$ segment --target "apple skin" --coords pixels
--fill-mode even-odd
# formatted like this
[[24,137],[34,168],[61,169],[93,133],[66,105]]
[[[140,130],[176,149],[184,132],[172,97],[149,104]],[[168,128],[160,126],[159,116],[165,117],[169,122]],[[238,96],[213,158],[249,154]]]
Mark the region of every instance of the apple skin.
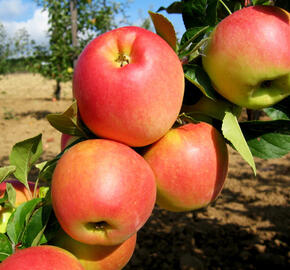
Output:
[[210,78],[216,91],[230,101],[240,106],[252,109],[261,109],[272,105],[290,95],[290,17],[288,12],[280,8],[272,6],[253,6],[239,10],[230,15],[220,22],[210,36],[210,40],[204,51],[202,59],[203,66]]
[[79,138],[78,136],[73,136],[68,134],[62,133],[61,136],[61,151],[63,151],[67,146],[71,144]]
[[228,167],[228,151],[223,137],[214,127],[204,122],[196,124],[190,123],[171,130],[161,139],[149,147],[144,153],[144,157],[151,167],[155,174],[157,186],[157,197],[156,202],[161,208],[175,212],[189,211],[198,209],[204,207],[217,198],[222,189],[226,178]]
[[128,263],[132,256],[134,252],[136,244],[137,235],[136,233],[128,239],[119,245],[111,246],[90,245],[79,242],[73,239],[61,230],[54,239],[53,244],[67,250],[76,256],[84,268],[86,270],[118,270],[122,269]]
[[0,265],[0,270],[50,270],[54,269],[61,270],[68,270],[66,269],[75,270],[84,270],[77,258],[67,251],[61,248],[47,245],[37,246],[18,250],[14,253],[5,259]]
[[[32,199],[28,191],[24,185],[20,182],[16,180],[5,180],[4,182],[0,183],[0,198],[2,198],[3,197],[6,190],[6,183],[10,183],[14,187],[16,194],[15,207],[17,207],[21,204],[27,201]],[[5,233],[6,231],[8,221],[14,209],[0,206],[0,233]],[[32,182],[28,182],[32,195],[33,193],[35,184]]]
[[148,145],[159,139],[171,128],[178,116],[182,103],[184,91],[184,75],[181,62],[172,48],[160,37],[156,34],[140,27],[130,26],[119,28],[100,35],[89,43],[78,58],[73,78],[73,92],[76,99],[81,117],[83,121],[91,131],[100,137],[111,139],[133,146],[143,146]]
[[126,240],[140,229],[151,215],[156,199],[156,187],[154,174],[147,162],[142,157],[127,145],[115,141],[104,139],[93,139],[81,142],[73,146],[60,158],[53,174],[51,188],[52,203],[55,214],[63,230],[74,239],[87,244],[110,245],[116,245]]

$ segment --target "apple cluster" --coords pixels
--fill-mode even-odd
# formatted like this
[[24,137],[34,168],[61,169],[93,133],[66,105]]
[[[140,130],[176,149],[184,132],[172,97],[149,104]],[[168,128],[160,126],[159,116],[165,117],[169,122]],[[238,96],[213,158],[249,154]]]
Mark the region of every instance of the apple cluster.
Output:
[[[82,121],[96,137],[76,143],[65,152],[58,162],[53,174],[51,186],[51,195],[54,212],[63,230],[57,238],[55,244],[73,253],[81,262],[85,269],[95,269],[92,264],[101,263],[99,257],[111,257],[110,262],[111,268],[101,267],[99,269],[121,269],[129,260],[133,253],[138,232],[148,220],[156,203],[160,207],[170,211],[191,211],[205,206],[216,199],[222,188],[226,177],[228,165],[228,153],[224,139],[214,127],[206,123],[189,123],[179,126],[174,126],[181,109],[184,93],[184,75],[182,65],[174,50],[159,36],[142,28],[129,26],[116,29],[102,35],[90,42],[78,58],[73,77],[73,93],[78,105],[79,115]],[[63,150],[78,138],[62,133],[61,148]],[[111,250],[116,250],[114,259],[111,254]]]
[[[46,245],[20,250],[10,256],[0,265],[0,269],[14,269],[24,261],[31,261],[30,267],[42,261],[42,269],[102,269],[113,270],[122,269],[129,261],[134,251],[138,232],[148,220],[156,204],[160,207],[169,211],[179,212],[196,210],[207,205],[218,197],[225,182],[228,166],[228,151],[223,136],[210,124],[203,122],[195,123],[189,122],[178,125],[176,121],[180,113],[183,101],[185,84],[182,64],[174,50],[158,35],[139,27],[130,26],[116,29],[101,35],[89,43],[79,57],[74,71],[73,84],[73,94],[78,106],[79,118],[95,136],[77,143],[77,137],[62,133],[61,142],[61,149],[64,153],[58,161],[52,176],[51,187],[51,199],[54,213],[61,227],[60,231],[51,242],[52,246]],[[39,257],[34,261],[35,253]]]
[[[228,167],[228,151],[224,138],[215,127],[205,122],[193,122],[190,118],[181,123],[177,121],[181,112],[196,110],[221,120],[229,101],[241,107],[259,109],[273,105],[290,94],[290,40],[289,13],[277,7],[257,6],[242,9],[223,19],[212,32],[208,42],[203,49],[202,64],[216,91],[226,99],[217,104],[204,96],[192,107],[184,106],[185,81],[182,64],[176,53],[165,40],[156,34],[142,28],[132,26],[119,28],[100,35],[89,43],[78,58],[73,77],[73,95],[77,103],[79,119],[94,136],[81,141],[77,137],[62,133],[61,148],[63,154],[57,163],[52,177],[51,188],[52,207],[61,229],[50,244],[18,250],[0,264],[0,270],[35,269],[57,269],[114,270],[121,269],[127,264],[134,252],[138,232],[148,220],[156,204],[161,208],[175,212],[192,211],[206,206],[217,198],[225,183]],[[16,192],[15,207],[29,200],[30,194],[19,181],[6,181],[0,184],[0,198],[4,194],[7,182],[13,186]],[[0,208],[0,233],[5,233],[7,222],[13,210]],[[29,183],[32,191],[35,183]]]

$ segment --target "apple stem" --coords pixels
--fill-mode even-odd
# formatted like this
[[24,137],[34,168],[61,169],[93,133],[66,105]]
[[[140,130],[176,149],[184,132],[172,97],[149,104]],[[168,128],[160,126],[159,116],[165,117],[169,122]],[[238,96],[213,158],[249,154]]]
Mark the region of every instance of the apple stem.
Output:
[[36,198],[36,194],[39,180],[39,176],[35,182],[33,194],[33,198]]
[[225,7],[225,8],[230,15],[233,13],[231,11],[226,4],[221,0],[218,1]]
[[27,183],[26,188],[28,191],[28,192],[30,199],[33,199],[33,195],[30,189],[29,183],[28,185]]

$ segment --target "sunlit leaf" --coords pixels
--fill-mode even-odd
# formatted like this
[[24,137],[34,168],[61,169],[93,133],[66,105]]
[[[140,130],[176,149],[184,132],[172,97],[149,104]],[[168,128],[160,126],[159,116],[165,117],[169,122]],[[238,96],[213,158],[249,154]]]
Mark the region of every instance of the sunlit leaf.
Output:
[[79,121],[78,116],[78,112],[77,103],[75,102],[64,112],[59,114],[57,113],[53,114],[49,114],[47,115],[47,119],[52,126],[59,131],[65,134],[67,134],[75,136],[87,137],[86,131]]
[[34,165],[42,153],[42,134],[39,134],[39,135],[17,143],[14,145],[10,154],[10,164],[15,166],[16,168],[15,172],[14,173],[15,177],[21,182],[28,188],[28,174],[33,165]]
[[239,153],[243,158],[252,168],[254,172],[255,175],[256,173],[256,168],[252,153],[251,152],[247,143],[246,139],[245,139],[240,127],[236,116],[233,112],[227,111],[223,120],[222,127],[222,132],[224,136],[233,146]]
[[0,169],[0,183],[4,181],[7,177],[16,171],[16,166],[12,165],[8,166],[2,167]]
[[27,224],[29,219],[33,213],[33,212],[37,206],[41,201],[41,199],[39,198],[35,198],[24,203],[17,207],[16,209],[11,216],[8,222],[7,227],[7,234],[9,238],[14,245],[18,244],[20,242],[25,230]]
[[177,42],[176,34],[173,26],[171,22],[164,16],[162,14],[156,13],[149,11],[149,14],[153,23],[157,34],[163,38],[175,51]]
[[15,205],[16,197],[16,192],[12,184],[7,182],[6,185],[6,190],[8,198],[8,202],[13,206]]

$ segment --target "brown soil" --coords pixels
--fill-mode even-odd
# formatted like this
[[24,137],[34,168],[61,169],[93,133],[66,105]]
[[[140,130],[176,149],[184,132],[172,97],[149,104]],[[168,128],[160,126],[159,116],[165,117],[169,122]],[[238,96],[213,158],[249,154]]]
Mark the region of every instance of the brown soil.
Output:
[[[201,211],[176,214],[161,210],[156,207],[151,218],[139,232],[136,250],[131,260],[125,269],[190,269],[194,270],[207,269],[265,269],[290,269],[290,251],[289,247],[290,239],[290,213],[289,209],[290,195],[290,154],[276,160],[263,160],[256,158],[257,174],[256,178],[250,168],[236,152],[229,148],[230,154],[230,166],[227,181],[225,187],[217,201]],[[43,133],[44,160],[54,157],[60,151],[60,133],[50,126],[45,117],[48,113],[57,112],[62,112],[72,103],[71,83],[63,84],[61,101],[52,101],[52,96],[54,89],[54,82],[44,79],[38,75],[26,74],[16,74],[2,77],[0,81],[0,132],[1,136],[0,153],[0,166],[7,165],[9,161],[9,154],[12,147],[16,142],[35,136],[39,133]]]

